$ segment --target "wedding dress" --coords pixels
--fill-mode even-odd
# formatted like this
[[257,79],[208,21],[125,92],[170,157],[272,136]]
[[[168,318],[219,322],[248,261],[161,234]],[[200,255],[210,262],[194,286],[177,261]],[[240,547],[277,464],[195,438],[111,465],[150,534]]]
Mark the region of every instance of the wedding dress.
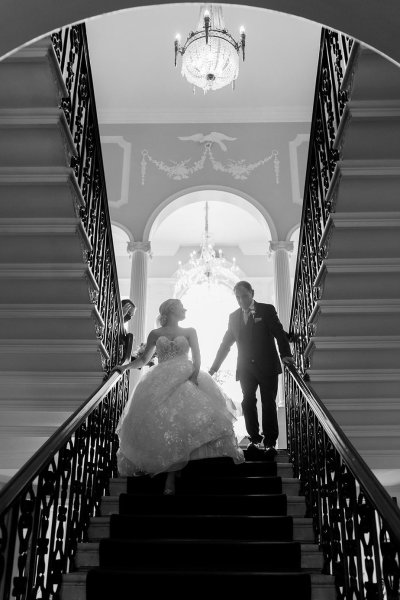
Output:
[[244,461],[244,456],[233,430],[236,409],[233,403],[223,392],[208,373],[200,371],[198,377],[198,386],[188,380],[193,370],[193,364],[188,357],[190,347],[186,336],[179,336],[172,340],[163,335],[157,339],[156,348],[159,363],[150,369],[140,380],[129,403],[124,410],[116,430],[119,437],[120,445],[117,455],[119,475],[128,476],[140,472],[152,474],[182,469],[190,460],[219,457],[231,457],[236,464]]

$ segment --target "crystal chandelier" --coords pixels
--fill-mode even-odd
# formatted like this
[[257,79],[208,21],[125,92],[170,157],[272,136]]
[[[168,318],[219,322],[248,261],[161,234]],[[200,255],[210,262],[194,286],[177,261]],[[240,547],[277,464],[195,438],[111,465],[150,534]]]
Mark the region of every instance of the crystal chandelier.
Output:
[[216,90],[230,84],[234,85],[239,73],[239,52],[241,48],[243,61],[245,57],[245,32],[243,27],[240,28],[241,39],[239,43],[230,35],[225,27],[222,14],[222,5],[201,5],[199,23],[196,32],[190,32],[184,45],[180,46],[180,38],[178,34],[175,40],[175,67],[178,53],[182,54],[182,67],[181,72],[188,82],[203,89],[205,93],[210,90]]
[[205,225],[202,242],[198,251],[194,251],[190,254],[188,262],[184,266],[180,260],[176,274],[177,281],[175,287],[175,297],[180,297],[189,289],[193,286],[204,284],[213,285],[224,284],[232,287],[238,280],[238,268],[234,257],[231,262],[224,257],[221,248],[217,253],[211,242],[211,238],[208,228],[208,201],[205,204]]

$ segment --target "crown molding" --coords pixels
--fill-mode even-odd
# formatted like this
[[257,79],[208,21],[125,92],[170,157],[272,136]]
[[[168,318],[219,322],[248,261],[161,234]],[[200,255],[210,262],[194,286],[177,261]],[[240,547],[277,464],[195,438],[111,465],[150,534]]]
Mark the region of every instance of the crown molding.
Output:
[[154,110],[150,109],[138,110],[129,108],[109,109],[98,109],[99,124],[150,124],[163,123],[167,124],[198,123],[264,123],[283,122],[311,122],[310,108],[306,106],[278,107],[271,107],[251,107],[235,109],[218,108],[210,109],[184,110],[177,108],[170,110]]

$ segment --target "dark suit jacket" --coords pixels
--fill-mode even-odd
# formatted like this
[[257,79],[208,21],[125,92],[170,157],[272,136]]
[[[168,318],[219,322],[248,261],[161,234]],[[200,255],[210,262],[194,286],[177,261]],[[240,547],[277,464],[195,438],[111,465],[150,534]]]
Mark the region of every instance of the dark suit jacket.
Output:
[[244,326],[242,308],[230,313],[228,327],[211,368],[217,372],[235,341],[238,349],[238,355],[236,375],[236,380],[240,379],[241,371],[252,365],[256,367],[258,371],[264,375],[274,375],[282,372],[281,366],[275,342],[276,339],[281,357],[292,355],[287,335],[282,326],[273,305],[254,302],[255,313],[253,318],[250,314],[248,324]]

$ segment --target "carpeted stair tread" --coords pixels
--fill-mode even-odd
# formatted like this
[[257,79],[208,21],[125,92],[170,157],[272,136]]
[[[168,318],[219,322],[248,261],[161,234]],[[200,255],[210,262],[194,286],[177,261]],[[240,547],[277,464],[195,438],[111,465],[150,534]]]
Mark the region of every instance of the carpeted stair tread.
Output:
[[229,458],[218,458],[214,459],[209,459],[190,461],[182,472],[183,477],[189,476],[191,477],[204,474],[210,476],[217,475],[221,477],[229,477],[232,475],[257,476],[258,475],[273,476],[277,475],[277,463],[273,461],[247,461],[240,464],[236,464]]
[[[86,583],[86,600],[124,599],[138,594],[155,595],[171,595],[178,600],[207,598],[222,595],[246,596],[260,595],[266,600],[311,600],[311,576],[304,569],[315,570],[315,557],[304,559],[304,548],[301,541],[293,541],[293,518],[287,514],[301,515],[304,500],[293,494],[288,464],[279,466],[280,461],[287,464],[287,452],[270,459],[260,451],[255,458],[247,456],[247,461],[241,465],[234,465],[230,459],[211,459],[189,463],[176,483],[176,496],[164,496],[162,492],[165,482],[165,474],[118,479],[111,484],[111,495],[102,500],[102,511],[109,516],[108,538],[100,538],[94,549],[78,550],[87,553],[76,562],[83,569],[88,569]],[[279,467],[284,480],[277,476]],[[282,494],[282,488],[290,495]]]
[[173,569],[178,565],[180,569],[198,570],[224,570],[229,569],[246,571],[266,571],[283,572],[301,569],[301,544],[297,542],[277,542],[209,539],[205,540],[157,539],[142,540],[102,539],[99,546],[100,567],[128,568],[132,566],[141,570],[162,568]]
[[268,455],[262,450],[254,451],[254,449],[243,449],[244,456],[246,461],[268,462],[271,463],[288,462],[287,452],[281,451],[278,450],[278,454],[272,458]]
[[216,597],[220,595],[238,597],[258,596],[266,600],[309,600],[311,596],[311,580],[308,574],[285,572],[287,573],[276,573],[231,571],[221,572],[207,570],[191,572],[156,570],[150,572],[137,569],[131,571],[125,570],[92,569],[88,573],[86,583],[87,595],[86,600],[115,599],[125,599],[129,589],[129,597],[134,597],[134,590],[143,590],[145,596],[152,597],[157,594],[164,597],[169,595],[178,600],[208,598]]
[[[281,477],[273,476],[237,476],[233,475],[224,477],[205,475],[203,476],[189,477],[178,479],[176,483],[177,494],[189,494],[193,493],[200,494],[241,494],[239,493],[254,494],[262,493],[267,494],[278,494],[282,493],[282,481]],[[150,493],[162,493],[165,482],[165,478],[159,479],[143,477],[127,478],[126,492],[129,494]]]
[[288,516],[277,516],[219,515],[162,515],[158,514],[146,515],[139,514],[130,516],[114,515],[110,516],[110,538],[133,539],[155,537],[170,538],[174,537],[182,539],[187,538],[196,538],[201,539],[213,537],[227,539],[278,541],[291,541],[293,537],[293,518]]
[[283,516],[287,514],[287,496],[283,494],[223,494],[186,495],[166,496],[146,494],[119,494],[119,514],[135,514],[139,513],[148,514],[154,513],[169,514],[197,514],[258,515]]

